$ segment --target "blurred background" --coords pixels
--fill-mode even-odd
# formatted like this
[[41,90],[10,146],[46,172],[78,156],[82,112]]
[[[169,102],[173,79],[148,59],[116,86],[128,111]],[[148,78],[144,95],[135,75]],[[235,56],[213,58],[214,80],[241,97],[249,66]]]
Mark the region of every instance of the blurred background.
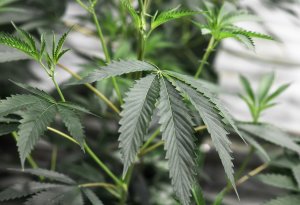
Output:
[[[243,121],[251,120],[250,114],[244,102],[236,95],[242,91],[242,87],[239,81],[239,75],[242,74],[250,80],[254,88],[258,87],[259,80],[264,74],[276,71],[275,88],[284,83],[291,83],[290,87],[277,99],[279,105],[264,113],[262,121],[275,124],[293,134],[300,136],[300,32],[300,0],[294,0],[237,0],[231,2],[240,8],[245,9],[259,17],[259,21],[242,23],[239,26],[271,35],[276,41],[255,40],[256,50],[252,51],[231,39],[225,40],[216,50],[209,60],[210,64],[203,73],[202,78],[217,84],[222,91],[220,96],[236,119]],[[74,0],[18,0],[12,1],[0,0],[0,30],[6,32],[13,32],[12,21],[24,29],[29,31],[37,37],[44,32],[52,36],[52,32],[59,34],[66,32],[70,27],[74,26],[67,40],[66,47],[72,49],[60,60],[62,64],[83,75],[88,72],[103,64],[104,55],[90,17]],[[178,21],[174,21],[161,28],[151,36],[146,52],[146,59],[158,65],[159,67],[193,75],[195,72],[208,41],[207,37],[201,35],[201,31],[186,18]],[[85,123],[87,134],[94,142],[95,148],[115,170],[120,172],[122,165],[118,158],[117,139],[118,135],[116,131],[118,127],[116,118],[107,111],[107,107],[82,86],[70,87],[64,86],[64,90],[69,100],[79,103],[88,107],[96,114],[107,117],[102,119],[86,118]],[[136,180],[132,186],[132,191],[135,201],[131,204],[176,204],[172,197],[172,188],[169,183],[166,161],[162,160],[162,150],[145,159],[144,167],[138,167],[139,172],[134,176]],[[117,0],[99,0],[97,7],[97,14],[104,31],[104,35],[114,59],[135,58],[136,42],[136,34],[133,27],[125,15],[125,25],[119,14],[126,15]],[[9,79],[21,82],[26,82],[52,93],[53,87],[51,81],[39,66],[17,51],[0,45],[0,99],[21,91],[12,84]],[[222,166],[211,144],[207,141],[202,148],[206,153],[202,184],[206,196],[213,198],[222,188],[226,183]],[[60,170],[72,167],[68,172],[71,176],[84,177],[81,172],[87,172],[91,174],[87,177],[91,179],[104,177],[88,161],[82,162],[83,154],[67,143],[58,142],[64,149],[59,149],[60,158],[58,162]],[[9,167],[20,167],[14,139],[8,136],[1,136],[0,141],[0,189],[4,188],[16,181],[27,180],[25,176],[13,175],[4,170]],[[249,181],[239,189],[241,201],[237,200],[234,194],[227,197],[223,204],[257,205],[283,191],[267,187],[254,180]],[[45,167],[49,166],[49,159],[51,155],[52,143],[58,143],[57,139],[47,133],[44,139],[40,141],[33,154],[38,163]],[[194,9],[200,7],[201,0],[152,0],[151,11],[164,10],[180,5],[184,8]],[[247,151],[247,146],[238,140],[233,146],[235,162],[238,165]],[[96,83],[97,88],[109,96],[112,101],[117,102],[116,94],[112,90],[109,82]],[[59,83],[63,84],[70,80],[70,75],[58,67],[56,75]],[[132,85],[132,81],[120,79],[123,94]],[[259,158],[253,160],[251,166],[255,167],[261,163]],[[102,194],[102,198],[109,200],[109,196]],[[22,204],[9,202],[3,204]],[[212,1],[217,4],[223,1]],[[202,21],[197,15],[195,19]],[[142,203],[143,199],[150,203]]]

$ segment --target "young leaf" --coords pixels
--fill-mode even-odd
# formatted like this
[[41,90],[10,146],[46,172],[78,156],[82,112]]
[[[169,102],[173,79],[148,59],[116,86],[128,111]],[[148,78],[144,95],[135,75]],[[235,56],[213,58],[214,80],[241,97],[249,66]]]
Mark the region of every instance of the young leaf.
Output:
[[70,31],[69,29],[69,31],[63,34],[59,40],[54,52],[54,56],[57,63],[60,57],[58,56],[61,56],[61,52],[65,52],[63,53],[67,52],[64,50],[62,51],[63,46],[66,39]]
[[203,193],[201,186],[197,184],[198,185],[194,185],[192,191],[194,200],[195,200],[196,205],[206,205]]
[[0,103],[0,116],[5,116],[19,110],[30,107],[35,104],[39,103],[41,100],[41,99],[35,96],[31,95],[27,95],[23,94],[25,95],[12,95],[11,97],[7,97],[5,100],[1,100]]
[[264,101],[269,92],[270,89],[274,81],[275,75],[276,74],[272,73],[263,77],[259,86],[258,96],[258,100],[261,102]]
[[18,172],[27,173],[32,175],[45,177],[45,178],[53,180],[57,182],[59,182],[70,185],[74,185],[75,183],[75,181],[66,175],[57,172],[44,169],[37,168],[35,169],[26,169],[22,170],[16,169],[8,169],[10,170]]
[[216,108],[214,104],[205,96],[189,86],[176,80],[176,84],[180,90],[186,94],[189,100],[195,108],[201,117],[207,127],[207,129],[211,136],[214,145],[219,154],[221,160],[228,178],[232,184],[235,189],[235,183],[233,173],[234,173],[232,159],[230,155],[231,151],[230,144],[231,144],[227,136],[228,132],[226,131],[224,122],[223,122],[218,110]]
[[275,199],[273,199],[263,204],[264,205],[293,205],[300,204],[300,196],[298,195],[287,195],[289,196],[279,197]]
[[120,121],[121,128],[120,126],[119,132],[121,133],[119,138],[121,151],[124,164],[123,175],[124,177],[127,172],[128,168],[135,159],[141,145],[147,132],[155,106],[156,101],[159,95],[159,81],[156,75],[149,75],[148,76],[137,81],[135,85],[130,90],[127,94],[127,96],[124,101],[123,107],[123,111],[121,113],[122,118]]
[[298,165],[293,167],[292,170],[295,180],[296,179],[298,185],[299,191],[300,189],[300,164]]
[[300,146],[295,143],[290,137],[290,136],[278,128],[274,126],[265,124],[258,125],[252,124],[243,124],[241,123],[238,125],[239,129],[240,129],[245,131],[253,136],[255,136],[272,143],[286,148],[296,152],[300,155]]
[[28,196],[41,191],[53,188],[56,188],[62,185],[45,183],[33,182],[27,182],[29,183],[20,184],[16,184],[0,192],[0,201],[6,201],[21,198]]
[[132,4],[128,1],[130,0],[121,0],[122,4],[127,10],[130,14],[133,20],[135,26],[138,28],[140,27],[141,23],[140,17],[135,10],[131,5]]
[[18,27],[12,22],[13,25],[16,30],[25,40],[27,44],[31,47],[32,51],[35,51],[36,54],[38,54],[38,51],[37,50],[35,41],[32,35],[24,30]]
[[241,75],[240,76],[240,80],[247,94],[250,98],[252,102],[255,102],[255,96],[252,88],[249,81],[248,80],[248,79]]
[[48,125],[53,121],[56,114],[57,109],[55,104],[51,104],[46,102],[42,102],[38,104],[37,104],[33,107],[29,108],[27,112],[22,115],[22,120],[20,121],[21,123],[19,127],[19,133],[18,131],[19,138],[17,142],[18,149],[21,161],[22,167],[24,167],[25,160],[28,156],[41,135],[44,133],[47,128]]
[[82,189],[83,192],[87,198],[88,198],[92,205],[103,205],[102,201],[100,200],[94,192],[89,189]]
[[149,63],[141,61],[134,60],[130,60],[126,61],[122,60],[120,61],[114,61],[110,64],[94,71],[87,76],[83,78],[83,79],[76,82],[73,84],[79,84],[90,83],[108,78],[122,75],[128,73],[140,71],[156,71],[157,69],[155,66]]
[[151,24],[151,29],[153,30],[159,26],[169,21],[177,19],[184,17],[190,16],[201,13],[197,11],[182,10],[172,9],[171,10],[165,11],[159,14],[154,20]]
[[85,137],[83,127],[80,120],[79,116],[72,110],[66,107],[62,106],[58,106],[58,111],[60,114],[62,120],[65,125],[73,138],[79,143],[82,148],[82,150],[85,142]]
[[165,143],[166,157],[169,160],[170,174],[175,192],[180,201],[184,205],[188,205],[190,201],[191,191],[194,180],[194,151],[195,147],[194,140],[194,136],[193,123],[188,110],[182,100],[182,98],[172,84],[164,78],[160,78],[160,98],[158,108],[158,114],[160,118],[159,122],[161,126],[162,137]]
[[291,84],[285,84],[281,86],[267,97],[265,101],[265,103],[267,103],[271,101],[278,96],[284,92],[290,85]]
[[257,179],[264,183],[275,187],[289,190],[294,191],[299,191],[299,190],[296,185],[292,178],[286,175],[274,174],[260,174],[261,175],[257,176]]

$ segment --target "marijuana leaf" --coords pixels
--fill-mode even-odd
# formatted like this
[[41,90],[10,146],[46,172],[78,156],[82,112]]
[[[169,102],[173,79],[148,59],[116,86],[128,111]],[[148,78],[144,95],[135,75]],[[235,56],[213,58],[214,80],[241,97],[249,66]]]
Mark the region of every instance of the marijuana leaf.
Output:
[[287,176],[288,175],[272,174],[262,174],[258,176],[257,175],[257,179],[266,184],[276,187],[293,191],[299,191],[298,187],[297,186],[291,177]]
[[298,195],[289,195],[287,196],[279,197],[275,199],[273,199],[269,201],[268,202],[263,204],[264,205],[291,205],[300,204],[300,196]]
[[135,10],[131,5],[130,1],[128,0],[121,0],[122,4],[127,10],[131,16],[133,20],[134,24],[137,27],[135,28],[140,28],[141,22],[140,16],[138,14]]
[[98,198],[94,192],[89,189],[84,189],[82,190],[83,192],[89,200],[90,201],[92,205],[103,205],[102,201]]
[[170,173],[175,192],[181,203],[185,205],[189,204],[190,200],[192,185],[194,181],[194,169],[195,165],[194,160],[194,148],[195,150],[193,123],[189,111],[184,103],[183,104],[182,98],[170,82],[164,78],[160,78],[160,98],[158,107],[159,111],[158,114],[160,118],[162,137],[165,143],[166,157],[169,161]]
[[150,75],[146,77],[139,80],[127,94],[127,96],[124,101],[123,107],[123,111],[121,113],[122,118],[119,122],[121,126],[119,132],[121,133],[119,138],[122,157],[124,161],[124,165],[123,176],[127,173],[128,168],[135,159],[141,145],[147,132],[155,106],[155,103],[158,97],[159,93],[159,81],[156,75]]

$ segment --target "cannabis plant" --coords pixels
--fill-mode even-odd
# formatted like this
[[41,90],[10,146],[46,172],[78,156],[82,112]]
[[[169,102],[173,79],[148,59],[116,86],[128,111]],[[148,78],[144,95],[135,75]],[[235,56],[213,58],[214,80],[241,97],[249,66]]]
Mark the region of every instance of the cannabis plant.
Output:
[[[14,94],[0,101],[0,135],[12,134],[16,142],[22,169],[8,169],[11,171],[34,175],[38,181],[31,181],[16,184],[0,192],[0,201],[27,198],[26,205],[45,204],[83,205],[85,197],[93,205],[117,203],[121,204],[134,203],[135,197],[130,198],[131,179],[138,166],[143,164],[148,154],[163,145],[170,178],[177,201],[184,205],[192,204],[203,205],[206,200],[197,177],[201,168],[199,147],[203,140],[202,134],[207,131],[223,165],[228,183],[215,199],[215,204],[221,204],[226,193],[233,189],[238,197],[237,185],[246,181],[241,175],[247,165],[247,161],[235,175],[234,171],[230,134],[240,136],[241,142],[250,144],[252,150],[256,150],[267,162],[272,159],[257,138],[262,139],[285,148],[294,153],[300,153],[300,147],[290,136],[279,129],[259,122],[261,111],[273,106],[272,101],[289,86],[285,84],[273,93],[269,92],[274,79],[273,75],[263,79],[257,96],[253,91],[249,82],[245,77],[241,77],[247,95],[243,97],[251,111],[253,119],[252,123],[236,121],[218,97],[213,85],[205,81],[197,79],[209,55],[221,40],[228,37],[253,45],[252,37],[273,39],[267,35],[244,30],[233,25],[236,19],[245,13],[228,10],[226,4],[220,8],[206,6],[204,11],[198,11],[176,8],[164,11],[157,11],[151,14],[151,0],[139,0],[137,9],[130,0],[123,0],[117,3],[113,1],[106,4],[117,5],[122,24],[120,28],[101,23],[97,12],[102,6],[97,0],[75,0],[87,13],[96,27],[96,32],[89,32],[99,38],[103,50],[104,58],[95,60],[92,65],[98,65],[91,71],[78,74],[59,62],[69,50],[64,48],[64,44],[71,30],[84,30],[76,25],[58,38],[53,33],[52,40],[46,39],[46,34],[30,33],[25,29],[12,23],[17,34],[0,32],[0,44],[19,51],[38,63],[52,82],[56,90],[57,96],[26,84],[13,81],[11,83],[23,89],[26,94]],[[194,77],[176,72],[166,66],[162,68],[147,58],[147,48],[150,44],[150,37],[168,22],[185,17],[191,19],[198,14],[207,20],[206,24],[195,24],[212,37],[201,64]],[[108,165],[103,156],[99,157],[100,143],[91,145],[92,137],[84,126],[83,116],[89,118],[93,117],[104,123],[116,118],[120,127],[112,131],[118,133],[118,145],[121,156],[116,158],[111,149],[109,159],[113,162],[118,158],[123,163],[123,171]],[[88,174],[77,172],[81,177],[77,179],[55,171],[57,158],[57,142],[50,139],[55,134],[79,147],[77,151],[89,156],[102,171],[99,178],[99,170],[95,170],[85,164],[77,165],[78,169],[92,173],[97,177],[89,177]],[[108,28],[113,34],[120,32],[126,37],[127,14],[131,17],[130,20],[138,37],[134,42],[136,49],[136,59],[130,59],[125,55],[124,59],[115,59],[115,54],[110,41],[104,38],[104,29]],[[72,96],[67,94],[66,89],[75,89],[75,85],[85,85],[109,110],[100,117],[98,112],[93,110],[92,101],[86,100],[88,108],[79,103],[72,102]],[[32,153],[39,139],[45,134],[53,145],[50,170],[40,168]],[[56,76],[57,68],[62,68],[74,77],[64,86],[68,87],[62,90],[57,81]],[[90,188],[104,188],[109,196],[99,194]],[[111,100],[103,87],[109,87],[111,95],[115,95],[117,100]],[[77,171],[67,166],[63,172]],[[131,85],[129,89],[121,87],[126,82]],[[264,164],[257,173],[265,169],[268,165]],[[33,168],[28,170],[26,162]],[[110,141],[117,141],[111,136]]]

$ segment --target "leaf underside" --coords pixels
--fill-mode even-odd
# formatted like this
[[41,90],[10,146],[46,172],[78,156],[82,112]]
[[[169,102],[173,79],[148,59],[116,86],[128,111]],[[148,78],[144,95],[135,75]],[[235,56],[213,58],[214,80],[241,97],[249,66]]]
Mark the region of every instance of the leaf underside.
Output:
[[128,169],[131,164],[135,159],[140,147],[142,144],[150,123],[152,114],[155,107],[155,103],[158,97],[159,93],[159,81],[156,75],[149,75],[148,76],[137,81],[133,88],[128,92],[123,105],[123,110],[121,113],[122,118],[119,122],[121,126],[119,130],[120,134],[119,138],[121,151],[124,164],[123,176],[125,175]]

